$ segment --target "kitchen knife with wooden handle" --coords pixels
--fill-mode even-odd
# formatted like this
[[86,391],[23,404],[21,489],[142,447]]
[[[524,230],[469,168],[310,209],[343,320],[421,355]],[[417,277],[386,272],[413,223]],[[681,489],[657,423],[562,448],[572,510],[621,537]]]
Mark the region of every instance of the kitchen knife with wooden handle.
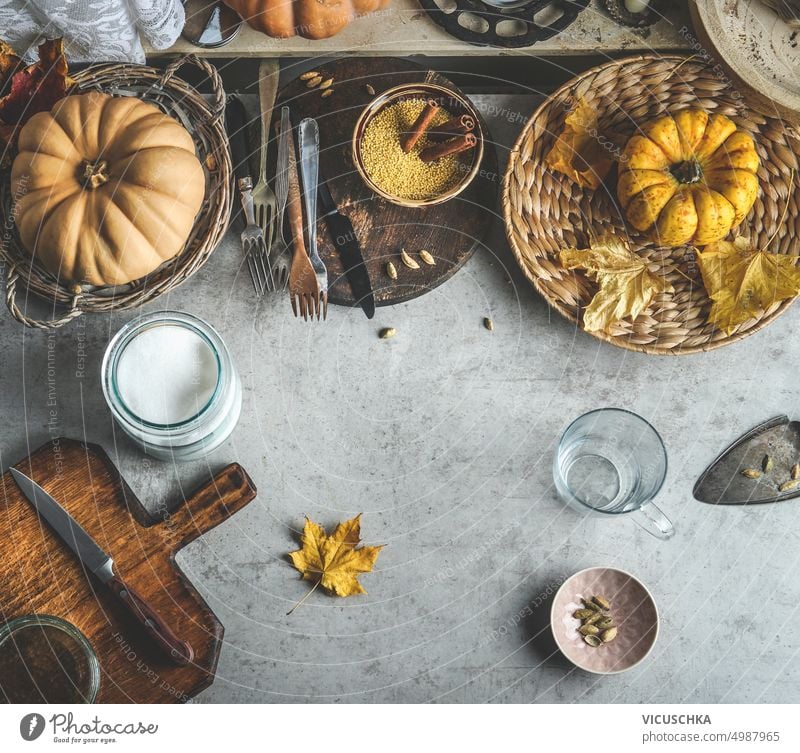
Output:
[[63,507],[37,483],[15,468],[10,468],[10,472],[21,491],[39,514],[78,558],[86,570],[91,572],[122,602],[132,615],[172,661],[181,666],[189,664],[194,659],[194,651],[189,643],[178,638],[164,621],[147,602],[121,577],[115,572],[113,560]]

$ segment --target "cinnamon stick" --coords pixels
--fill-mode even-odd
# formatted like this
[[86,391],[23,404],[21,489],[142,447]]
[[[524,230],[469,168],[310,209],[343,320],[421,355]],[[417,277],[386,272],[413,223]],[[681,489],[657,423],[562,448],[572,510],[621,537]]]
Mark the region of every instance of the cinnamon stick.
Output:
[[427,133],[428,139],[432,141],[441,141],[473,131],[475,127],[475,121],[473,117],[467,114],[454,117],[441,125],[430,128]]
[[419,156],[422,161],[428,163],[433,162],[446,156],[459,153],[474,148],[477,144],[477,137],[472,133],[467,133],[454,139],[447,141],[434,144],[423,149]]
[[405,153],[410,153],[413,148],[425,132],[440,108],[434,99],[429,99],[424,108],[412,126],[410,131],[406,133],[401,141],[401,147]]

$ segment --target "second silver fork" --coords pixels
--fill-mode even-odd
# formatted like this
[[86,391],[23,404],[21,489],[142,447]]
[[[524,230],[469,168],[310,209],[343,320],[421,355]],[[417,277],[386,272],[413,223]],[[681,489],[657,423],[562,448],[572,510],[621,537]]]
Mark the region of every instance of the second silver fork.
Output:
[[328,281],[327,270],[318,253],[317,242],[317,204],[319,161],[319,133],[317,120],[311,118],[304,118],[299,125],[299,132],[300,158],[304,200],[308,230],[308,252],[317,279],[322,305],[323,319],[327,318],[328,294]]

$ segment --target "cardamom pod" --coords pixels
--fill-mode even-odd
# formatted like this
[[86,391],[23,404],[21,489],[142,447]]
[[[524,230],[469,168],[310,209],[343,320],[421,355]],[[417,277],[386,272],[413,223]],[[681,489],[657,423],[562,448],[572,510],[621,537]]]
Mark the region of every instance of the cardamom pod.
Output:
[[574,612],[572,616],[577,619],[583,620],[595,614],[592,610],[586,609],[579,609]]
[[375,96],[376,92],[375,88],[370,84],[366,84],[365,88],[367,92],[370,96]]
[[791,467],[791,478],[794,479],[800,479],[800,463],[797,463]]
[[609,643],[613,641],[617,637],[618,631],[617,627],[612,627],[605,630],[600,634],[600,638],[603,643]]
[[398,277],[397,271],[395,265],[390,261],[385,265],[385,270],[388,277],[393,280],[396,280]]
[[419,255],[424,263],[431,266],[435,266],[436,264],[434,257],[426,250],[420,250]]
[[588,635],[597,635],[601,632],[596,626],[589,624],[583,624],[578,630],[579,633],[585,636]]
[[489,331],[493,331],[494,327],[492,318],[486,317],[485,317],[483,321],[484,327]]
[[596,647],[600,646],[602,641],[598,636],[594,635],[586,635],[583,639],[589,646]]
[[407,252],[403,249],[401,252],[401,260],[405,266],[411,269],[419,269],[419,264],[407,254]]
[[388,339],[393,338],[396,334],[396,329],[391,327],[387,327],[389,328],[384,328],[380,330],[379,335],[381,339]]
[[586,625],[593,625],[598,624],[603,618],[603,612],[592,612],[591,615],[584,619],[583,624]]
[[611,608],[611,604],[604,597],[600,595],[596,595],[593,597],[593,601],[601,610],[608,610]]
[[586,608],[590,609],[594,611],[602,611],[601,608],[590,599],[582,599],[583,602]]
[[612,616],[600,616],[602,617],[593,623],[600,629],[605,630],[609,628],[614,627],[613,620]]
[[764,473],[769,473],[773,469],[774,465],[774,461],[770,455],[766,454],[762,461],[762,468]]
[[786,481],[779,486],[779,491],[783,492],[792,490],[800,486],[800,479],[791,479]]
[[755,469],[750,468],[746,468],[741,471],[741,475],[742,475],[750,479],[757,479],[761,477],[762,473]]
[[318,87],[322,82],[322,77],[318,75],[316,77],[310,78],[306,81],[306,85],[309,89]]
[[326,98],[330,96],[334,93],[334,89],[330,88],[325,90],[324,90],[321,95],[322,98]]
[[330,78],[323,81],[322,82],[319,86],[320,89],[327,89],[331,87],[334,81],[334,78]]
[[299,78],[304,81],[318,77],[320,74],[316,71],[308,71],[300,74]]

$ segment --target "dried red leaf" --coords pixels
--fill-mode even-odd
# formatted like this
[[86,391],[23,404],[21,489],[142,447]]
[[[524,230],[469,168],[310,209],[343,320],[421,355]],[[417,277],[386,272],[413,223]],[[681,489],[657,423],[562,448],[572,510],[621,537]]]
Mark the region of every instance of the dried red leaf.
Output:
[[67,63],[63,53],[63,41],[59,39],[45,41],[39,48],[39,61],[32,65],[23,68],[19,66],[19,61],[7,45],[0,43],[0,82],[4,74],[10,72],[10,83],[7,94],[0,99],[0,125],[5,126],[0,132],[0,150],[14,145],[18,131],[31,116],[39,112],[50,110],[55,103],[66,95],[73,82],[68,75]]

